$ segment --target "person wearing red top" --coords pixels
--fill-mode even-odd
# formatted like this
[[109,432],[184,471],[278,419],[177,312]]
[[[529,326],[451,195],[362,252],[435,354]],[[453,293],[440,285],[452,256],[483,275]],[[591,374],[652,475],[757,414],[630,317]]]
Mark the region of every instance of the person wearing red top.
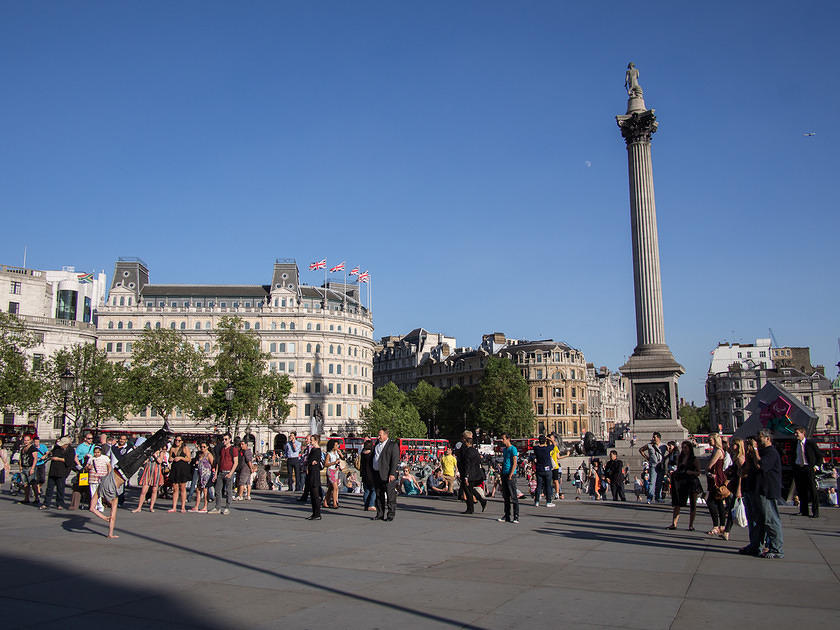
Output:
[[[229,514],[233,488],[232,490],[233,473],[236,469],[238,464],[238,455],[237,450],[231,444],[231,434],[225,434],[222,439],[222,445],[213,475],[213,479],[215,483],[215,507],[208,513],[215,514]],[[224,509],[221,508],[222,494],[224,490],[226,501]]]

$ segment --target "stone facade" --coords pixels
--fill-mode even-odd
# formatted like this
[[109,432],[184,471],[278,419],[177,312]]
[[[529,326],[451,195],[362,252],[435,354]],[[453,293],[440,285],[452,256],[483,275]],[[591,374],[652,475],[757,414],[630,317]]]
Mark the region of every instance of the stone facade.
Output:
[[430,360],[439,362],[447,357],[455,350],[456,339],[440,333],[431,333],[418,327],[405,335],[382,337],[380,342],[375,348],[373,360],[374,390],[392,381],[403,391],[408,392],[415,388],[418,382],[418,365]]
[[[360,303],[358,286],[330,283],[320,287],[301,284],[296,263],[292,260],[278,260],[274,266],[272,283],[265,285],[166,285],[148,283],[148,269],[142,261],[121,259],[116,264],[114,279],[107,301],[100,311],[98,327],[99,344],[113,360],[130,361],[133,345],[146,328],[167,328],[181,331],[211,361],[216,351],[213,334],[220,319],[225,316],[238,316],[243,319],[245,328],[258,333],[262,350],[271,355],[268,364],[270,370],[288,374],[294,385],[289,399],[292,409],[288,419],[278,426],[254,428],[258,446],[271,449],[277,432],[308,433],[312,416],[322,417],[324,432],[358,432],[361,408],[371,401],[373,390],[373,325],[370,311]],[[124,425],[140,431],[156,430],[162,421],[152,408],[130,418]],[[173,427],[195,432],[212,430],[212,425],[197,429],[195,423],[177,412]]]
[[616,430],[630,427],[630,405],[629,384],[626,378],[617,372],[611,372],[604,366],[596,370],[593,364],[587,363],[587,387],[589,403],[590,429],[598,438],[605,440],[616,434]]

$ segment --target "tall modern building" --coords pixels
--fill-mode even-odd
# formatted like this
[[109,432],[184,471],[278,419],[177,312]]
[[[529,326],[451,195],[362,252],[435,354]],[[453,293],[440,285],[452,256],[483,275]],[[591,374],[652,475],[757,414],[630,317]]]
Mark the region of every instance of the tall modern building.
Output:
[[[328,283],[324,286],[312,286],[301,283],[298,266],[293,259],[276,259],[268,284],[207,285],[197,284],[150,284],[148,266],[140,259],[119,258],[108,297],[100,312],[98,326],[99,344],[112,360],[130,361],[134,344],[144,329],[163,328],[178,330],[211,360],[215,352],[214,335],[220,318],[234,315],[243,319],[245,329],[257,331],[262,350],[270,355],[269,370],[288,374],[294,385],[289,399],[293,409],[285,423],[252,428],[258,446],[271,449],[276,437],[292,430],[307,434],[312,417],[322,421],[325,432],[358,432],[361,408],[371,401],[373,390],[373,324],[370,310],[362,304],[357,284]],[[162,421],[152,408],[128,419],[126,425],[139,430],[157,429]],[[207,426],[197,429],[194,421],[177,412],[173,426],[184,431],[206,431],[214,427]]]

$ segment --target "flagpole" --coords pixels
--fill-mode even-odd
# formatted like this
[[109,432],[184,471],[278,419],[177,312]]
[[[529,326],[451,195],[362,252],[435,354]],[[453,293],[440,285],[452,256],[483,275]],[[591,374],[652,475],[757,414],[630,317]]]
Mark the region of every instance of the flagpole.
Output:
[[373,312],[372,307],[372,276],[368,278],[369,303],[369,308],[371,319],[372,321],[372,316]]

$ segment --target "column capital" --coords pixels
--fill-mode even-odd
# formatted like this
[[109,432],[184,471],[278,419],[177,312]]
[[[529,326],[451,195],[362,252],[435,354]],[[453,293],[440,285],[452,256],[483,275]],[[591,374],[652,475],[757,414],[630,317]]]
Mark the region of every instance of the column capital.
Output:
[[633,143],[638,142],[650,142],[652,134],[656,132],[658,127],[658,123],[655,116],[655,110],[652,109],[641,112],[635,112],[631,114],[616,116],[616,121],[628,146]]

